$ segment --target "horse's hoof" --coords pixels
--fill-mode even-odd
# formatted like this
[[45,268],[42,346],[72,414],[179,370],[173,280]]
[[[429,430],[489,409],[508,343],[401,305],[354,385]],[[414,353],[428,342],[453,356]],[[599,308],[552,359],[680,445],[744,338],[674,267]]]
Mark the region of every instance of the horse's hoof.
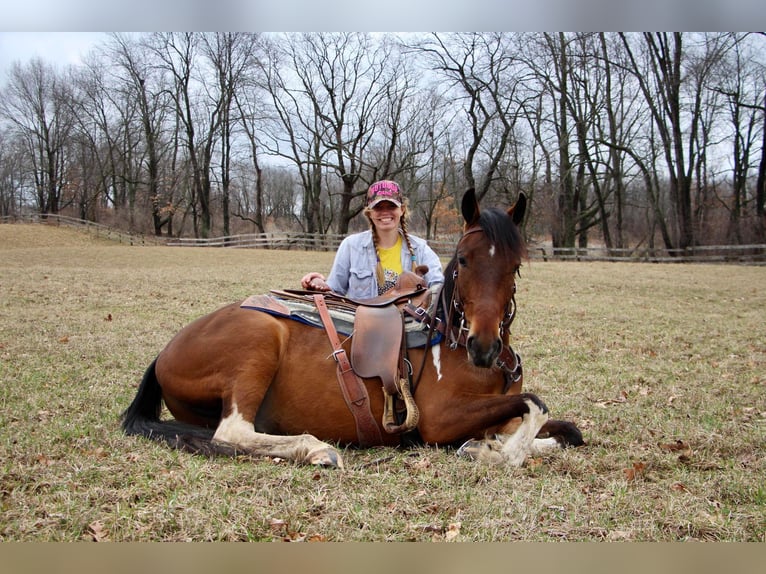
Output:
[[502,455],[497,449],[503,445],[497,441],[485,440],[468,440],[459,447],[456,453],[460,457],[467,458],[476,461],[493,464],[497,464],[502,462]]
[[343,470],[344,466],[342,458],[338,452],[333,449],[323,449],[311,452],[308,457],[308,462],[313,465],[331,468],[339,468]]

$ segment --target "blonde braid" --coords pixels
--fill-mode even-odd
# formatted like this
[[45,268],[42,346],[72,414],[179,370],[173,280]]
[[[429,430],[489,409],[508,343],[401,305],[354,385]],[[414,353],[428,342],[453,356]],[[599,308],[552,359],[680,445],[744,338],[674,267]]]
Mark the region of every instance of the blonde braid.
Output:
[[411,243],[409,235],[407,229],[407,221],[405,216],[406,212],[403,215],[401,221],[401,227],[406,244],[409,252],[411,256],[411,271],[415,272],[417,265],[415,251]]
[[382,287],[385,283],[385,276],[380,257],[378,243],[379,240],[377,232],[374,226],[372,226],[373,243],[376,255],[377,264],[376,267],[376,276],[379,287]]

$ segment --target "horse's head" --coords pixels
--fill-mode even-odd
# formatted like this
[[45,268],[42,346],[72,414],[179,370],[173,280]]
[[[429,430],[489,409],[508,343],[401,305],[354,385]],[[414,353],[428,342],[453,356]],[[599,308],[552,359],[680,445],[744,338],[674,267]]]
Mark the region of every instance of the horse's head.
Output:
[[447,267],[445,288],[446,294],[451,300],[452,310],[444,310],[452,315],[455,323],[465,335],[465,343],[470,358],[474,365],[481,367],[492,367],[504,344],[508,344],[508,331],[515,312],[515,279],[523,259],[526,255],[526,248],[519,229],[526,207],[526,198],[522,193],[514,205],[506,211],[495,208],[480,210],[474,190],[470,188],[462,198],[462,214],[465,221],[463,234],[457,245],[455,256]]

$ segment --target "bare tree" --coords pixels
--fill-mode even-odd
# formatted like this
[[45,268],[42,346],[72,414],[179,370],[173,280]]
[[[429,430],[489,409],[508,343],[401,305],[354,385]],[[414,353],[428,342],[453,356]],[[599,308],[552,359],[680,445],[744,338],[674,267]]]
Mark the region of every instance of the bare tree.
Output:
[[222,204],[223,232],[226,236],[230,235],[230,203],[231,165],[237,118],[236,93],[242,89],[245,79],[254,65],[254,51],[256,44],[256,35],[251,33],[233,32],[218,32],[203,35],[203,53],[210,63],[214,75],[217,98],[216,106],[220,131],[220,179]]
[[25,65],[17,63],[12,65],[7,85],[0,96],[0,115],[10,124],[12,132],[24,142],[32,167],[36,196],[37,209],[42,213],[58,213],[65,203],[64,193],[67,146],[73,125],[73,120],[67,87],[61,82],[59,74],[53,67],[36,58]]
[[753,160],[751,158],[758,143],[760,126],[759,116],[763,116],[766,109],[760,102],[763,92],[763,82],[758,77],[757,69],[753,68],[753,59],[752,46],[748,41],[748,34],[731,34],[733,46],[721,68],[718,84],[713,89],[725,98],[730,118],[730,137],[733,143],[732,154],[732,171],[731,202],[722,199],[721,203],[729,212],[729,224],[727,232],[727,240],[742,243],[744,239],[741,223],[748,200],[747,186]]
[[[337,231],[342,234],[347,232],[349,223],[362,207],[354,201],[365,192],[356,189],[359,182],[373,174],[381,177],[394,175],[395,171],[385,157],[372,161],[371,151],[376,137],[380,135],[384,112],[389,122],[398,122],[400,100],[411,85],[397,86],[395,72],[389,64],[390,46],[375,42],[368,34],[350,33],[334,34],[317,33],[311,34],[289,35],[273,43],[270,62],[266,72],[267,88],[271,96],[276,119],[269,146],[270,153],[290,160],[298,169],[304,190],[303,213],[307,232],[326,231],[332,220],[331,213],[337,216]],[[322,199],[326,195],[332,198],[332,189],[323,194],[323,183],[328,173],[335,174],[341,186],[335,194],[338,202],[330,213]],[[400,125],[396,125],[389,134],[394,147],[398,145]]]
[[[670,195],[675,211],[675,222],[678,234],[678,247],[684,249],[696,243],[692,201],[692,187],[695,168],[703,151],[698,146],[704,94],[712,70],[727,47],[720,37],[710,36],[704,38],[700,46],[685,46],[684,39],[691,43],[691,38],[683,33],[644,33],[638,43],[626,34],[620,34],[629,59],[630,69],[639,82],[639,86],[649,108],[661,142],[670,185]],[[639,60],[636,49],[641,49],[643,60]],[[692,56],[695,48],[704,50],[701,54],[697,52]]]
[[[248,146],[250,160],[254,178],[253,186],[253,204],[250,203],[249,185],[244,183],[243,199],[233,214],[240,219],[252,221],[260,234],[265,232],[264,196],[263,167],[261,163],[261,146],[259,133],[266,122],[265,97],[262,87],[262,80],[259,73],[255,69],[242,78],[240,89],[234,92],[234,103],[236,107],[238,118]],[[259,72],[263,68],[262,62],[254,62]]]
[[153,33],[150,38],[151,46],[161,63],[162,68],[170,74],[173,84],[172,95],[178,120],[182,129],[190,170],[191,197],[189,202],[192,215],[195,236],[208,237],[211,231],[213,222],[211,196],[211,172],[214,148],[219,132],[224,101],[219,90],[212,89],[205,71],[199,63],[201,33]]
[[[415,46],[426,59],[433,71],[448,82],[447,87],[452,97],[461,102],[470,136],[467,140],[463,168],[466,185],[476,189],[477,197],[482,198],[488,193],[500,172],[500,168],[513,137],[516,123],[521,116],[522,103],[517,98],[517,91],[521,83],[520,70],[510,43],[512,36],[504,33],[461,33],[446,35],[433,34]],[[500,187],[505,186],[508,182],[501,182]]]
[[0,216],[14,216],[20,214],[24,201],[23,191],[24,187],[24,166],[26,154],[19,144],[21,140],[12,138],[10,134],[0,129]]

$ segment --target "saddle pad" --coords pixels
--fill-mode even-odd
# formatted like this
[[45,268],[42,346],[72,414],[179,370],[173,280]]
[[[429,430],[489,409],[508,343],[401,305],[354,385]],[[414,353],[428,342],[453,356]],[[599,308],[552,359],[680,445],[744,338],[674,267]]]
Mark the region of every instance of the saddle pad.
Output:
[[[318,312],[313,303],[294,299],[285,299],[268,295],[251,295],[240,304],[241,308],[264,312],[276,316],[297,321],[318,328],[324,328]],[[428,342],[428,331],[420,324],[408,318],[405,322],[406,343],[408,348],[416,348],[425,347]],[[353,335],[354,329],[355,314],[351,311],[341,310],[332,308],[329,312],[338,333],[347,336]],[[434,332],[429,345],[436,345],[441,341],[442,335],[438,332]]]
[[[304,324],[324,329],[319,313],[313,303],[290,299],[283,299],[268,295],[252,295],[240,304],[241,308],[265,312],[275,316],[295,320]],[[353,335],[354,327],[354,313],[347,312],[330,309],[330,315],[338,333],[347,336]]]

